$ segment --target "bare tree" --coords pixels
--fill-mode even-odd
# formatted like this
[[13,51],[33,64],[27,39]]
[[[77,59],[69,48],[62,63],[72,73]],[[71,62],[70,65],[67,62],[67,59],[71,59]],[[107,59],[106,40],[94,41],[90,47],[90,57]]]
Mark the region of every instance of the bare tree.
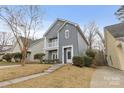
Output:
[[[10,6],[12,7],[8,6],[10,7],[6,6],[2,6],[1,8],[0,6],[0,19],[6,23],[7,25],[11,30],[14,36],[15,37],[18,44],[21,52],[22,54],[22,58],[21,62],[22,66],[24,66],[26,61],[27,51],[29,47],[29,37],[34,36],[34,35],[37,30],[41,26],[42,20],[42,15],[43,15],[41,11],[41,7],[39,6]],[[25,39],[21,42],[23,42],[21,45],[20,38],[18,37],[23,36],[24,38]],[[30,33],[33,33],[33,35],[32,34]]]
[[99,32],[101,31],[97,31],[98,36],[100,37],[101,41],[103,44],[104,46],[104,41],[105,43],[102,33]]
[[97,33],[95,37],[95,40],[93,46],[100,51],[102,51],[104,53],[105,46],[104,45],[104,39],[103,34],[99,31],[95,32]]
[[14,38],[12,34],[13,33],[7,32],[0,32],[0,51],[2,51],[4,47],[6,47],[8,45],[13,45]]
[[115,13],[116,17],[121,21],[124,22],[124,5],[122,5]]
[[95,22],[93,22],[89,23],[89,24],[84,26],[83,32],[86,37],[89,44],[89,49],[92,49],[92,47],[95,37],[97,33],[96,32],[98,31],[98,27],[97,27]]

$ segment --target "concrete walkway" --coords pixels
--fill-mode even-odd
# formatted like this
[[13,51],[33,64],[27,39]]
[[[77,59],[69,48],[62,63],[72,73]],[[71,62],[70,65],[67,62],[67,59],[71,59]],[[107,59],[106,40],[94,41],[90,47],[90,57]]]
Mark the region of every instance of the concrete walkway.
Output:
[[7,66],[0,66],[0,69],[9,68],[21,66],[22,65],[11,65]]
[[103,66],[101,67],[100,67],[94,72],[91,82],[90,87],[93,88],[124,88],[124,71],[120,71],[120,70],[109,67]]
[[40,73],[27,76],[14,79],[6,81],[0,82],[0,87],[2,87],[13,84],[17,83],[31,79],[41,76],[47,75],[48,74],[58,69],[64,65],[62,64],[56,64],[51,67],[47,69],[49,70],[47,70],[43,71],[45,72]]

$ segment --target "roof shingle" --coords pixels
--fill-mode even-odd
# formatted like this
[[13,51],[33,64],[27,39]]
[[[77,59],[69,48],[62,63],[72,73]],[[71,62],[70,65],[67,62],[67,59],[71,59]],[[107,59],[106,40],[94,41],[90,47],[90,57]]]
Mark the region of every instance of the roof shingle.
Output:
[[124,37],[124,23],[120,23],[118,24],[107,26],[104,28],[106,29],[116,38],[120,37]]

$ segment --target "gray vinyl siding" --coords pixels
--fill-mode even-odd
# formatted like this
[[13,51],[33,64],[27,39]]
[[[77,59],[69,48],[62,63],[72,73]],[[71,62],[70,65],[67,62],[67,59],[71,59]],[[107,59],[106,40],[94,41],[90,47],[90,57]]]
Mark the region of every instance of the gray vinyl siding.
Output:
[[[78,47],[78,43],[77,40],[78,42],[77,33],[78,32],[76,27],[72,25],[67,23],[61,30],[59,33],[59,58],[62,62],[62,47],[65,46],[69,45],[73,45],[73,50],[74,54],[73,52],[74,56],[79,55]],[[69,37],[67,40],[65,37],[65,30],[69,30]]]
[[62,21],[57,21],[55,24],[49,31],[46,35],[46,38],[49,38],[47,39],[57,37],[57,32],[61,26],[62,26],[64,22]]
[[30,60],[33,61],[34,61],[34,55],[38,53],[44,53],[44,49],[43,51],[44,45],[44,40],[43,39],[41,40],[37,43],[31,46],[29,49],[31,51]]
[[82,37],[78,31],[77,35],[78,33],[78,45],[79,55],[82,56],[85,52],[86,51],[88,46],[87,45],[83,38]]

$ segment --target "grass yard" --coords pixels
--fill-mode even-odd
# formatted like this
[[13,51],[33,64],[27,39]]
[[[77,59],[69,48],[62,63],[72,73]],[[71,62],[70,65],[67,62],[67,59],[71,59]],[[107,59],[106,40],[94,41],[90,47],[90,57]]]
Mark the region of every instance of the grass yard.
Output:
[[22,66],[10,68],[0,69],[0,81],[3,81],[16,78],[19,77],[25,76],[37,73],[42,72],[46,69],[50,67],[52,65],[38,64],[27,64],[24,66]]
[[90,87],[90,83],[93,72],[94,74],[95,69],[91,68],[84,67],[82,68],[77,67],[70,65],[65,65],[65,66],[52,73],[48,75],[42,76],[44,77],[39,77],[23,82],[22,82],[15,84],[7,86],[5,87],[14,87],[18,88],[20,87],[25,88],[30,87],[37,88],[35,87],[51,88],[79,88]]
[[2,62],[4,61],[0,62],[0,66],[4,66],[11,65],[18,65],[20,63],[10,62]]

